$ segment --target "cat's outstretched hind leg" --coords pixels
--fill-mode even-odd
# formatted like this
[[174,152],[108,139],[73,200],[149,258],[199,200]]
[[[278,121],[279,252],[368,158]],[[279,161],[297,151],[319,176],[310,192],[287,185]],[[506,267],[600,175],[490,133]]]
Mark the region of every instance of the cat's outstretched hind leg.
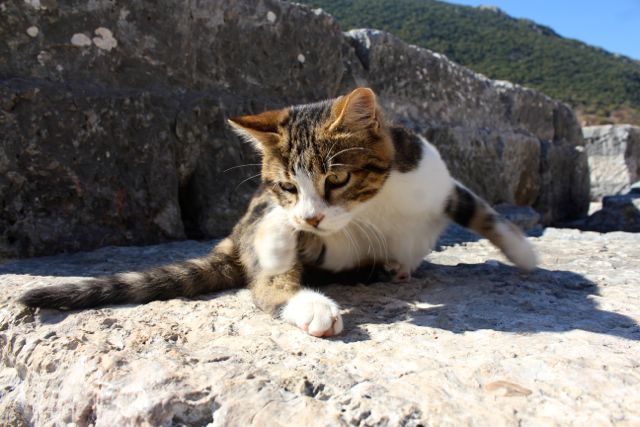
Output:
[[445,213],[458,224],[468,228],[488,239],[495,245],[518,267],[528,271],[535,269],[537,265],[537,255],[532,245],[518,228],[509,221],[502,217],[485,201],[458,182],[457,181],[445,207]]
[[411,272],[409,268],[399,262],[395,261],[390,261],[384,264],[384,271],[390,275],[394,283],[405,283],[410,281],[411,277]]

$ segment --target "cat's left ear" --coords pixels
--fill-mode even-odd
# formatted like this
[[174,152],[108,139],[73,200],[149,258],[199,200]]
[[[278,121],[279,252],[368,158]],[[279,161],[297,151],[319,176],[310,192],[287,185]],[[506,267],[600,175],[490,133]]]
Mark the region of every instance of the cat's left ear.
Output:
[[236,134],[253,144],[258,150],[262,151],[266,148],[273,147],[279,142],[280,138],[278,131],[278,125],[286,118],[287,110],[274,110],[255,115],[248,115],[236,117],[228,119],[228,122],[232,127]]

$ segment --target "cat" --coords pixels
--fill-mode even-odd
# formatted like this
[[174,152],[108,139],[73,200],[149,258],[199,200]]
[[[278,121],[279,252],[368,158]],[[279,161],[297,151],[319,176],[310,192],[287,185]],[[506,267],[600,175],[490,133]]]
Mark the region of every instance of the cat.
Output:
[[516,226],[497,214],[486,202],[452,178],[436,148],[423,138],[385,121],[373,90],[359,87],[346,95],[330,100],[229,119],[229,123],[236,133],[255,146],[262,156],[262,184],[251,201],[246,213],[235,226],[229,236],[216,245],[209,255],[167,266],[91,279],[78,283],[49,286],[28,290],[19,300],[27,306],[66,309],[77,309],[117,303],[143,303],[153,300],[195,295],[248,285],[257,307],[297,326],[311,335],[319,337],[339,334],[344,327],[338,304],[323,294],[303,287],[303,273],[315,270],[335,272],[372,267],[382,267],[393,274],[393,281],[405,282],[435,245],[439,236],[451,220],[489,239],[518,267],[529,271],[536,267],[537,257],[533,247]]

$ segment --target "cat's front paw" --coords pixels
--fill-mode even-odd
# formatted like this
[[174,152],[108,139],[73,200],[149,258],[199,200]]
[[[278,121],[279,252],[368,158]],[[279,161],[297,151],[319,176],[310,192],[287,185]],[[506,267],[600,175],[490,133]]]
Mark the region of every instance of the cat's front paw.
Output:
[[343,322],[339,310],[339,306],[331,299],[320,293],[311,290],[303,289],[290,299],[282,311],[281,318],[286,321],[296,325],[311,335],[318,337],[338,335],[343,329]]

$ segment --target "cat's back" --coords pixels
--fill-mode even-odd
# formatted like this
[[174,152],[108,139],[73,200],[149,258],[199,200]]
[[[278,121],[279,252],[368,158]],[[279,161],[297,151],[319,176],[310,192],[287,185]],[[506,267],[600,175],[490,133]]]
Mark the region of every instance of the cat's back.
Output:
[[446,166],[437,149],[425,139],[401,127],[391,128],[396,154],[393,168],[379,195],[372,202],[368,210],[377,211],[385,211],[390,210],[397,211],[396,215],[401,216],[423,215],[427,213],[443,213],[446,201],[454,186],[454,182],[450,175]]

